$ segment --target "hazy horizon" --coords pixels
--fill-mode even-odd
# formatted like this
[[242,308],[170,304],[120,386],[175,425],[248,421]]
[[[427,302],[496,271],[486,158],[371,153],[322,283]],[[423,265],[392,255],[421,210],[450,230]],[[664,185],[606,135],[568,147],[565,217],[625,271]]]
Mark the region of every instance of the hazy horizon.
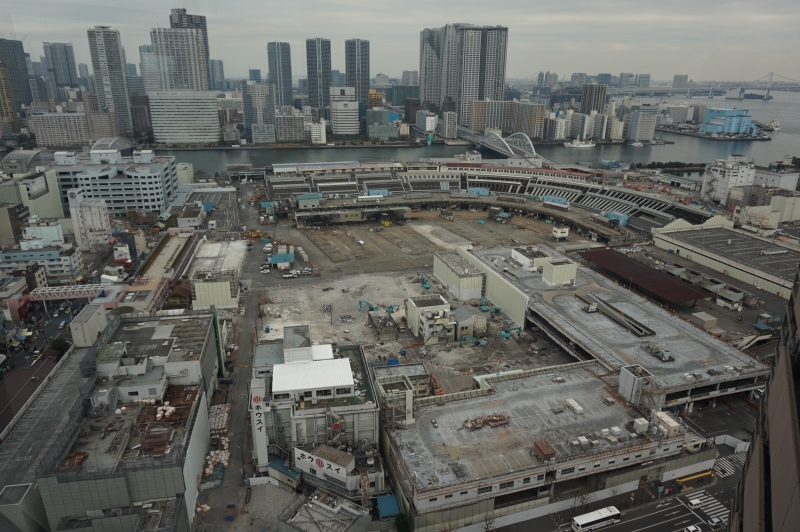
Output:
[[458,22],[509,27],[507,78],[535,78],[539,71],[554,71],[564,80],[574,72],[618,74],[622,72],[650,73],[652,80],[670,81],[674,74],[686,74],[695,81],[756,80],[771,71],[784,77],[800,79],[800,65],[796,51],[800,46],[800,4],[788,1],[746,2],[733,1],[698,3],[684,0],[654,5],[626,0],[549,2],[509,0],[496,6],[470,0],[447,6],[416,0],[387,6],[350,2],[323,2],[308,0],[278,5],[248,0],[224,4],[217,1],[185,1],[172,5],[152,0],[142,0],[135,5],[115,0],[109,3],[32,0],[25,2],[0,1],[5,16],[0,22],[0,34],[6,38],[24,39],[24,48],[36,62],[42,54],[42,42],[72,42],[77,63],[90,64],[86,30],[95,25],[107,25],[119,30],[129,63],[139,63],[138,46],[150,43],[149,30],[155,27],[169,27],[169,9],[183,6],[189,13],[207,16],[211,59],[223,59],[226,78],[247,77],[249,68],[259,68],[265,78],[268,69],[266,46],[271,40],[291,43],[294,78],[306,76],[305,38],[323,37],[331,40],[332,68],[344,72],[344,39],[357,38],[370,40],[371,78],[380,72],[396,78],[404,70],[419,70],[419,31]]

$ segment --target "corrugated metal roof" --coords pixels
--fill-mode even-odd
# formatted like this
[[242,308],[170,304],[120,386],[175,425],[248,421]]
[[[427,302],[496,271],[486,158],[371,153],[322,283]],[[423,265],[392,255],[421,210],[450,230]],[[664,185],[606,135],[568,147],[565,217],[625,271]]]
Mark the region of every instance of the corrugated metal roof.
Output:
[[299,390],[309,390],[325,388],[355,386],[349,359],[345,358],[324,360],[309,362],[298,362],[276,365],[273,369],[273,379],[272,390],[273,394],[282,393],[288,393]]
[[670,303],[678,303],[712,297],[709,293],[668,274],[654,269],[613,249],[603,249],[583,252],[579,255],[607,270],[619,278],[636,285],[640,288]]

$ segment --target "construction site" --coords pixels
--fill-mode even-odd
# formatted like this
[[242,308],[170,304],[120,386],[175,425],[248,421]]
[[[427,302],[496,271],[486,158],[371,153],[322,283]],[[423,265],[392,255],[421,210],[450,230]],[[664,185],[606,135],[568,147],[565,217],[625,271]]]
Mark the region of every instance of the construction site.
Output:
[[[471,389],[476,385],[473,376],[516,370],[522,370],[569,362],[575,360],[543,336],[539,337],[527,331],[523,332],[497,307],[487,300],[456,301],[444,286],[428,274],[412,272],[387,272],[343,277],[338,280],[321,281],[305,286],[301,291],[290,285],[271,288],[261,302],[262,326],[259,330],[259,342],[267,342],[281,335],[284,328],[299,325],[309,325],[317,343],[339,345],[361,344],[369,361],[376,364],[402,363],[423,360],[445,394]],[[423,339],[412,334],[408,328],[405,299],[440,295],[449,303],[451,314],[466,313],[485,317],[485,329],[457,339],[455,335],[444,341],[426,345]],[[380,323],[393,322],[392,333],[381,334]]]

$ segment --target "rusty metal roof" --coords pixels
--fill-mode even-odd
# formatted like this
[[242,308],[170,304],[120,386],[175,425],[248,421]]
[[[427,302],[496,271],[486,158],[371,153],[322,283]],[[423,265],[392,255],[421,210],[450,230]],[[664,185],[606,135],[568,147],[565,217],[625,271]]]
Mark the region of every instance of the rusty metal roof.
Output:
[[588,251],[579,253],[582,257],[596,264],[620,279],[630,282],[644,291],[673,304],[712,297],[704,290],[697,288],[682,280],[669,274],[654,269],[613,249],[605,249]]

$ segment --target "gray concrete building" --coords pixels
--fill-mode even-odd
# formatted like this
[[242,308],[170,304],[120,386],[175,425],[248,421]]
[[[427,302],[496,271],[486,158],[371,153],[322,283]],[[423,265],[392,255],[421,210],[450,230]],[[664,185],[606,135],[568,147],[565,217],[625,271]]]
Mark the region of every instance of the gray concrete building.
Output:
[[78,87],[79,85],[73,47],[71,43],[52,43],[44,42],[43,47],[45,60],[43,65],[47,74],[48,79],[52,81],[59,87]]
[[368,40],[360,39],[347,39],[345,43],[346,86],[355,88],[355,100],[361,104],[367,105],[368,97],[370,81],[370,44]]
[[329,105],[330,74],[331,70],[331,55],[330,40],[322,38],[306,39],[308,98],[309,104],[312,108],[323,109]]
[[267,44],[268,58],[268,82],[275,86],[276,102],[277,107],[283,106],[292,105],[292,82],[291,51],[290,44],[286,42],[271,42]]
[[133,127],[127,86],[125,56],[120,37],[119,31],[106,26],[97,26],[87,31],[89,46],[99,107],[104,110],[117,113],[121,133],[126,136],[132,134]]

